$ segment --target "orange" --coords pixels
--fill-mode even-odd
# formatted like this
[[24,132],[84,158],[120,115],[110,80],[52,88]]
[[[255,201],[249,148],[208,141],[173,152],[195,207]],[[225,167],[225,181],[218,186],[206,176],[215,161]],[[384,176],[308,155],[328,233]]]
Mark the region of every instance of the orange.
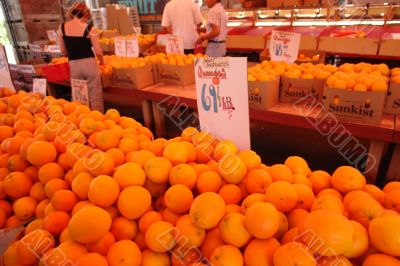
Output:
[[196,248],[200,247],[204,240],[206,235],[206,233],[205,229],[203,229],[193,224],[189,215],[184,215],[179,218],[176,222],[176,226],[175,238],[178,245],[182,248]]
[[116,169],[114,173],[113,178],[118,182],[120,189],[123,189],[129,186],[142,186],[144,185],[146,180],[146,176],[144,171],[142,167],[137,163],[131,162],[127,162]]
[[218,192],[220,188],[222,185],[222,180],[220,176],[217,172],[213,171],[208,171],[204,172],[198,176],[197,181],[196,187],[199,193],[210,192]]
[[38,171],[38,177],[41,182],[45,184],[52,179],[61,179],[63,178],[65,174],[64,170],[59,164],[55,163],[48,163],[41,166]]
[[220,236],[219,230],[218,227],[217,228],[210,230],[212,231],[207,232],[206,236],[201,247],[201,252],[204,257],[209,260],[213,251],[218,247],[224,245],[224,242]]
[[179,142],[172,142],[167,145],[164,149],[163,153],[163,157],[164,157],[170,161],[173,165],[181,164],[185,164],[188,160],[188,151],[186,147],[183,143]]
[[185,186],[183,185],[178,184],[176,185],[172,185],[165,193],[164,197],[165,205],[169,208],[176,213],[181,214],[187,212],[190,208],[193,201],[193,195],[191,190]]
[[120,115],[118,111],[119,110],[113,109],[108,109],[104,115],[105,119],[108,119],[113,121],[117,123],[118,123],[120,119]]
[[161,184],[169,182],[168,181],[169,175],[170,169],[171,171],[172,166],[171,162],[165,158],[161,157],[156,157],[147,161],[144,167],[145,173],[146,173],[146,177],[151,181],[157,184]]
[[356,258],[360,257],[364,254],[365,254],[368,249],[369,245],[369,238],[368,231],[359,223],[355,221],[351,221],[354,230],[353,235],[353,243],[350,249],[343,253],[344,256],[348,258]]
[[243,257],[239,249],[231,245],[224,245],[216,248],[213,252],[210,258],[210,261],[211,265],[216,266],[222,266],[226,265],[235,266],[243,265]]
[[307,247],[300,243],[295,242],[291,242],[281,246],[277,248],[273,257],[273,266],[280,266],[295,265],[299,263],[305,266],[313,266],[317,265],[313,254]]
[[297,192],[297,203],[295,207],[295,208],[299,208],[307,210],[310,210],[311,207],[314,202],[315,198],[312,189],[305,185],[301,184],[294,184],[293,186]]
[[279,213],[275,207],[271,204],[266,202],[255,202],[252,206],[248,208],[245,214],[245,221],[246,227],[250,234],[255,237],[259,239],[266,239],[276,234],[279,228],[280,222],[280,217]]
[[14,136],[14,132],[13,128],[8,126],[2,125],[0,127],[0,142],[3,142],[5,139],[10,138]]
[[167,222],[173,224],[171,225],[176,225],[177,220],[181,217],[181,215],[174,212],[170,209],[169,208],[165,208],[161,211],[163,218],[163,220]]
[[33,166],[31,166],[27,167],[24,171],[24,173],[28,175],[31,178],[32,182],[36,182],[39,181],[38,178],[38,172],[37,168]]
[[106,258],[96,253],[89,253],[84,255],[76,261],[76,266],[108,266],[108,262]]
[[142,252],[142,266],[152,266],[156,265],[165,266],[170,266],[171,264],[169,255],[165,253],[157,253],[150,250],[144,250],[146,251]]
[[76,196],[73,191],[67,190],[60,190],[56,192],[55,193],[51,199],[51,203],[54,209],[58,211],[63,211],[67,212],[71,211],[77,202],[77,200]]
[[246,213],[247,209],[253,205],[254,203],[259,202],[264,202],[265,200],[265,194],[258,193],[254,193],[249,195],[248,195],[242,202],[241,206],[243,210],[244,213]]
[[50,199],[52,198],[57,191],[61,190],[65,190],[69,189],[69,186],[67,182],[61,179],[52,179],[46,183],[44,187],[46,196]]
[[19,226],[23,224],[23,221],[20,220],[14,215],[8,217],[5,223],[5,228],[14,228]]
[[350,166],[340,166],[342,167],[337,168],[333,174],[331,180],[333,188],[334,188],[343,194],[345,194],[353,190],[362,190],[366,184],[366,180],[364,176],[356,169]]
[[145,188],[137,186],[131,186],[121,191],[117,201],[117,205],[118,209],[123,216],[128,219],[137,219],[141,217],[144,213],[148,211],[151,205],[151,195]]
[[279,211],[284,212],[290,211],[292,209],[297,205],[298,198],[297,191],[293,185],[285,181],[276,181],[270,185],[267,189],[266,194],[266,201],[272,203]]
[[386,193],[390,191],[391,190],[395,189],[400,188],[400,181],[395,181],[387,183],[383,189],[384,192]]
[[235,154],[239,151],[238,150],[236,146],[232,141],[228,140],[222,140],[224,141],[220,141],[215,147],[213,154],[213,156],[216,161],[220,161],[222,158],[228,154]]
[[200,163],[206,163],[212,159],[213,158],[213,154],[214,148],[210,143],[202,143],[196,146],[196,154],[197,162]]
[[140,232],[145,233],[150,225],[157,221],[162,221],[163,219],[162,215],[158,212],[154,211],[148,211],[141,217],[138,223],[139,228]]
[[4,146],[4,149],[3,150],[7,152],[11,155],[20,153],[20,148],[24,142],[25,140],[25,138],[17,136],[16,136],[4,141],[2,144],[2,149]]
[[400,251],[398,248],[400,240],[400,229],[398,225],[400,221],[400,215],[389,214],[384,216],[375,218],[376,219],[372,220],[369,226],[369,233],[371,244],[378,250],[388,255],[394,256],[396,257],[400,256]]
[[105,152],[108,154],[113,158],[115,165],[115,167],[117,167],[121,165],[125,162],[125,154],[120,150],[116,148],[112,148]]
[[31,197],[24,197],[17,199],[13,204],[13,208],[14,214],[18,219],[24,221],[34,217],[37,205],[37,204],[36,200]]
[[276,164],[266,169],[272,178],[273,181],[286,181],[290,183],[293,181],[292,173],[290,169],[290,168],[285,165],[281,164]]
[[154,183],[148,179],[147,178],[144,187],[145,188],[149,191],[153,198],[159,197],[160,196],[164,194],[167,189],[167,185],[166,183],[162,184],[158,184]]
[[72,240],[69,234],[68,228],[65,228],[61,234],[60,234],[59,238],[59,242],[62,243],[68,241],[72,241]]
[[31,164],[35,166],[39,166],[39,167],[47,163],[49,163],[54,162],[57,156],[57,152],[55,148],[51,143],[43,141],[36,141],[30,145],[27,151],[27,159]]
[[187,164],[179,164],[174,166],[171,170],[169,174],[169,181],[170,185],[174,185],[181,184],[187,187],[192,190],[196,186],[197,178],[197,173],[194,168]]
[[127,239],[127,240],[134,239],[138,233],[139,231],[138,226],[135,220],[129,220],[123,217],[116,217],[112,222],[112,224],[110,230],[113,234],[115,237],[117,241]]
[[215,227],[220,222],[223,217],[225,213],[225,203],[222,197],[216,193],[210,192],[206,192],[201,194],[195,198],[190,208],[190,215],[194,224],[200,227],[205,229],[209,229]]
[[118,183],[116,180],[109,176],[104,175],[100,175],[93,179],[89,185],[88,196],[89,200],[99,206],[104,208],[113,205],[118,198],[120,190]]
[[148,150],[155,154],[157,156],[161,156],[163,155],[164,145],[165,141],[166,143],[166,139],[164,139],[160,138],[162,139],[157,139],[155,140],[149,145]]
[[35,129],[36,128],[34,123],[30,120],[25,118],[21,118],[21,119],[16,120],[13,127],[15,132],[20,132],[26,130],[30,132],[33,132]]
[[293,184],[302,184],[308,186],[311,190],[312,188],[312,184],[310,180],[305,176],[301,174],[294,174],[292,175],[293,179]]
[[317,194],[317,197],[324,195],[329,195],[334,196],[340,200],[342,201],[343,200],[343,196],[336,190],[332,188],[327,188],[329,189],[324,189]]
[[343,214],[344,208],[343,203],[336,197],[328,194],[326,195],[317,196],[316,200],[314,202],[311,207],[311,211],[320,210],[327,210],[335,212],[341,214]]
[[385,192],[376,186],[371,184],[367,184],[364,188],[364,192],[365,191],[369,194],[376,200],[381,204],[384,204],[385,198]]
[[53,237],[48,231],[38,229],[24,236],[18,243],[17,248],[18,262],[22,264],[30,265],[39,262],[39,258],[47,251],[55,246],[55,242]]
[[55,211],[45,216],[43,220],[43,229],[49,232],[50,233],[54,236],[59,236],[62,232],[68,225],[70,218],[69,214],[65,212],[59,211]]
[[367,228],[372,220],[383,215],[383,209],[381,205],[376,200],[371,197],[357,197],[352,200],[346,207],[346,211],[348,212],[350,218],[360,223]]
[[20,154],[14,154],[8,158],[8,164],[7,162],[8,168],[9,170],[13,172],[20,171],[24,171],[28,166],[29,168],[29,163],[25,160],[24,160]]
[[35,216],[38,218],[44,218],[44,213],[45,207],[51,202],[47,199],[45,199],[38,203],[38,204],[35,211]]
[[310,175],[311,173],[311,171],[306,161],[302,158],[298,156],[291,156],[287,158],[284,164],[285,165],[290,169],[293,174],[300,174],[306,176]]
[[87,173],[79,173],[73,180],[71,186],[72,191],[75,193],[80,200],[87,200],[88,198],[88,193],[90,184],[93,179],[93,177],[91,174]]
[[130,138],[124,138],[119,141],[118,149],[119,149],[124,152],[125,155],[129,153],[134,151],[138,151],[139,149],[139,145],[134,139]]
[[25,173],[21,172],[13,172],[6,176],[4,180],[3,188],[6,194],[11,197],[14,198],[18,198],[23,197],[29,195],[30,190],[32,186],[32,182],[31,180]]
[[194,136],[200,132],[195,128],[193,127],[188,127],[184,129],[181,134],[183,140],[186,141],[191,142]]
[[112,148],[114,148],[118,147],[119,143],[119,137],[114,131],[110,130],[104,130],[100,132],[97,135],[95,142],[96,146],[100,149],[104,151],[106,151]]
[[182,141],[181,143],[186,147],[188,154],[188,159],[187,161],[188,163],[195,162],[197,158],[197,154],[196,147],[191,143],[187,141]]
[[83,256],[87,253],[85,246],[79,244],[72,241],[67,241],[62,243],[56,248],[48,250],[45,254],[41,257],[39,265],[42,266],[56,266],[70,263],[74,264]]
[[250,193],[265,193],[268,187],[272,182],[272,178],[271,177],[266,170],[260,169],[253,169],[247,174],[245,183],[247,191]]
[[252,237],[246,228],[245,221],[245,215],[238,213],[228,213],[221,221],[219,227],[220,235],[224,242],[239,248],[243,247],[249,242]]
[[104,175],[112,175],[115,165],[114,161],[111,155],[101,152],[94,152],[91,156],[84,161],[85,164],[90,173],[95,176]]
[[251,240],[245,249],[243,254],[244,258],[244,264],[248,266],[273,266],[273,256],[276,250],[279,248],[280,244],[275,238],[268,238],[270,239],[263,240],[255,239]]
[[109,249],[114,242],[115,244],[115,239],[114,235],[110,232],[107,232],[103,237],[96,241],[91,243],[87,244],[87,248],[89,252],[92,252],[97,253],[101,255],[106,256]]
[[341,255],[352,247],[354,230],[350,221],[342,215],[335,212],[324,210],[317,210],[308,214],[299,225],[299,232],[301,240],[315,253],[326,256]]
[[244,179],[247,174],[247,169],[245,163],[241,160],[239,156],[236,155],[231,153],[227,153],[226,156],[222,157],[218,163],[218,171],[219,173],[226,182],[233,184],[238,184]]
[[384,199],[384,205],[385,207],[396,211],[400,213],[400,188],[398,189],[393,189],[387,192]]
[[238,154],[239,158],[244,162],[248,171],[250,171],[257,168],[261,165],[261,157],[255,152],[251,150],[243,150],[245,151],[240,151]]
[[378,265],[393,266],[400,266],[400,260],[399,260],[394,257],[384,254],[377,253],[375,254],[371,254],[367,256],[363,263],[363,266],[374,266]]
[[3,255],[2,260],[4,264],[4,266],[12,266],[17,265],[19,264],[18,259],[17,250],[17,246],[18,246],[20,241],[18,240],[8,246]]
[[166,252],[174,247],[176,243],[175,240],[175,230],[172,224],[162,221],[158,221],[149,226],[145,234],[145,240],[146,244],[152,251],[160,253]]
[[85,118],[81,120],[79,124],[79,128],[82,133],[88,136],[94,133],[97,129],[97,124],[95,120],[91,118]]
[[27,225],[24,234],[26,235],[31,233],[36,230],[41,229],[43,229],[43,219],[41,218],[36,218]]
[[[198,265],[202,259],[201,255],[198,250],[194,247],[188,248],[177,245],[171,252],[171,260],[172,266],[181,266],[194,265]],[[199,265],[204,265],[205,264],[201,264]]]
[[73,215],[68,225],[68,229],[72,240],[79,243],[86,244],[94,242],[100,240],[109,230],[111,226],[112,222],[110,215],[103,209],[99,207],[93,206],[88,206],[80,210]]
[[219,191],[219,195],[224,199],[226,205],[227,204],[237,204],[241,201],[242,195],[241,189],[236,185],[232,184],[225,184],[227,185],[223,185]]

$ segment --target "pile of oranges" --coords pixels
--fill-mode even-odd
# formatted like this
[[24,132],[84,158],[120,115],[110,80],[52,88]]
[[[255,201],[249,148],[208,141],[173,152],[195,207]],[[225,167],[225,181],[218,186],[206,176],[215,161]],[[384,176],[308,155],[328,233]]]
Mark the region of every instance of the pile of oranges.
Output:
[[168,65],[179,65],[177,66],[189,65],[193,64],[195,58],[207,57],[206,55],[198,54],[194,55],[194,54],[185,55],[187,54],[175,54],[157,53],[157,54],[145,57],[147,61],[148,60],[152,63],[156,63]]
[[112,65],[106,64],[102,65],[99,66],[101,74],[106,75],[112,75],[113,71]]
[[56,58],[53,58],[51,63],[54,64],[61,64],[68,63],[69,61],[68,57],[60,57]]
[[104,64],[116,69],[129,68],[136,68],[145,66],[148,62],[149,61],[144,58],[137,58],[121,57],[114,55],[110,55],[112,56],[104,56]]
[[391,82],[393,82],[395,84],[400,84],[400,68],[395,68],[391,70]]
[[0,100],[0,228],[13,228],[26,221],[30,221],[19,239],[7,248],[2,259],[5,266],[26,265],[55,265],[99,266],[116,265],[149,266],[160,265],[223,266],[354,265],[371,266],[400,264],[400,182],[390,182],[382,189],[367,183],[365,177],[355,168],[348,166],[339,167],[332,175],[320,170],[312,171],[304,159],[296,156],[289,157],[283,164],[265,165],[254,151],[248,150],[239,151],[232,141],[218,139],[209,133],[192,128],[185,129],[180,136],[172,139],[154,138],[151,131],[132,118],[121,116],[117,110],[111,109],[103,114],[78,103],[22,92],[11,95],[6,92]]

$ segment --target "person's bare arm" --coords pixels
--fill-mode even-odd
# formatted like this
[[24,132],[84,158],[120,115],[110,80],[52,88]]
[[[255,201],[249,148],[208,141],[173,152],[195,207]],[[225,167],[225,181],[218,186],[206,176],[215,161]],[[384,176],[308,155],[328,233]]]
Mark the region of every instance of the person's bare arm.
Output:
[[63,32],[62,34],[61,25],[58,31],[59,44],[60,48],[62,54],[67,55],[67,51],[65,45],[63,37]]
[[102,50],[99,41],[99,32],[92,28],[92,29],[89,36],[90,36],[90,38],[94,52],[101,65],[105,64],[104,63],[103,51]]
[[196,42],[196,43],[200,44],[205,40],[210,40],[216,37],[220,34],[220,27],[214,24],[210,24],[211,26],[211,31],[203,35],[200,35]]

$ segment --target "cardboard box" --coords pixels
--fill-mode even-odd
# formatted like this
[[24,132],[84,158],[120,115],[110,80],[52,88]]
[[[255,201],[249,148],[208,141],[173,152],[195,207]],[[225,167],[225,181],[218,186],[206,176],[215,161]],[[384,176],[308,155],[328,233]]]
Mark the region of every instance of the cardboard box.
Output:
[[389,114],[391,114],[400,115],[400,84],[398,84],[390,83],[387,95],[386,102],[384,110],[384,113]]
[[283,0],[267,0],[267,7],[270,8],[279,8],[283,6]]
[[298,7],[302,5],[302,1],[300,0],[283,0],[283,6],[286,7],[292,7],[296,6]]
[[102,84],[103,88],[113,87],[114,85],[114,77],[111,73],[111,75],[107,75],[103,74],[101,76]]
[[151,64],[152,68],[152,72],[154,83],[159,83],[158,70],[158,63],[153,63]]
[[151,65],[147,65],[142,67],[137,68],[119,69],[113,69],[113,73],[116,86],[120,88],[133,89],[141,89],[149,86],[154,84],[152,69]]
[[381,121],[386,94],[386,91],[360,91],[346,90],[326,87],[324,90],[324,101],[325,111],[331,113],[340,120],[363,123],[368,123],[379,124]]
[[256,109],[268,110],[269,109],[278,103],[279,99],[279,90],[280,78],[270,81],[248,81],[248,99],[250,107]]
[[226,47],[232,49],[251,49],[260,50],[265,48],[265,45],[266,41],[265,36],[261,35],[228,35],[227,38],[226,43]]
[[168,65],[158,64],[158,81],[167,84],[175,85],[180,86],[187,86],[195,83],[194,64],[181,66],[172,65]]
[[376,55],[378,51],[379,43],[379,39],[371,38],[361,38],[339,37],[321,36],[319,43],[318,50],[327,52],[340,53],[356,54],[365,55]]
[[280,102],[295,102],[305,97],[312,96],[318,100],[318,101],[322,101],[323,93],[326,79],[312,79],[288,78],[281,76],[280,98]]
[[396,39],[383,39],[380,44],[379,55],[384,56],[395,56],[400,57],[400,48],[399,50],[400,44],[400,40]]

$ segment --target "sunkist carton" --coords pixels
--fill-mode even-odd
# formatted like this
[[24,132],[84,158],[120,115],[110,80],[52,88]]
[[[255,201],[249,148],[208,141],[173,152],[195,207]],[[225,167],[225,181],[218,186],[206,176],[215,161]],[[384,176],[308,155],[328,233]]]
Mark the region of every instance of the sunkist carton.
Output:
[[280,79],[279,77],[274,80],[268,81],[248,81],[248,97],[249,105],[251,108],[267,110],[277,104],[279,100],[279,89]]
[[101,76],[102,84],[103,88],[106,88],[114,86],[114,76],[111,74],[102,74]]
[[400,84],[390,83],[387,95],[386,104],[384,109],[384,113],[389,114],[400,114]]
[[343,120],[353,122],[368,123],[379,124],[382,117],[386,94],[386,91],[360,91],[348,90],[326,87],[324,90],[324,101],[325,111],[334,114],[334,116],[340,120]]
[[295,102],[299,100],[308,96],[313,96],[313,98],[322,101],[324,86],[327,79],[312,79],[290,78],[283,76],[281,77],[280,96],[280,102]]
[[158,77],[158,81],[167,84],[175,85],[180,86],[187,86],[195,83],[194,66],[193,64],[178,66],[179,65],[174,65],[158,64],[157,67]]
[[152,67],[150,64],[144,65],[146,66],[136,68],[116,69],[113,70],[115,85],[120,88],[133,89],[141,89],[149,86],[154,84],[153,76],[152,71]]

